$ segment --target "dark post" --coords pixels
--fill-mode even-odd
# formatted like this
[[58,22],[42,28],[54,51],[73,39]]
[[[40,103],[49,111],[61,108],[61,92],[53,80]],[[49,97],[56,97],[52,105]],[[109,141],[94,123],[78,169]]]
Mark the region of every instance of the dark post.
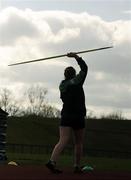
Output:
[[6,135],[7,123],[7,119],[8,113],[4,111],[0,108],[0,164],[1,164],[5,163],[7,159],[6,152]]

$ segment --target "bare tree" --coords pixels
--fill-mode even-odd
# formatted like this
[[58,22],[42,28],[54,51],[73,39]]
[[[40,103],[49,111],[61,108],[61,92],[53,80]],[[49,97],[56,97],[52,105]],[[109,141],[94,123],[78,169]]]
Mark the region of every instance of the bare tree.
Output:
[[[41,85],[34,85],[27,89],[25,95],[26,93],[27,98],[24,103],[24,96],[22,101],[19,100],[20,103],[18,103],[13,94],[12,91],[6,88],[1,89],[0,94],[0,106],[4,111],[8,112],[10,116],[22,116],[36,114],[34,115],[39,115],[45,117],[60,117],[60,111],[56,108],[48,104],[46,98],[47,93],[47,89],[45,88]],[[21,106],[20,104],[21,102]]]
[[12,92],[10,92],[12,91],[6,88],[3,88],[0,92],[0,107],[5,111],[9,113],[9,115],[14,116],[19,113],[20,109],[20,108],[17,102],[14,97]]
[[122,115],[122,111],[115,111],[117,112],[113,112],[107,115],[101,115],[101,119],[105,119],[116,120],[125,120],[124,116]]
[[45,117],[54,118],[58,118],[56,117],[60,118],[60,114],[62,114],[59,112],[61,111],[56,108],[50,105],[45,104],[47,105],[43,106],[42,114],[41,115]]
[[97,118],[93,110],[89,109],[87,109],[87,114],[86,118],[89,119],[97,119]]
[[26,93],[28,105],[27,109],[26,114],[30,115],[31,114],[39,115],[45,117],[56,117],[60,116],[59,110],[48,104],[46,98],[48,92],[46,88],[41,85],[33,85],[26,91],[25,95]]
[[45,102],[47,91],[45,88],[39,85],[35,85],[31,86],[26,92],[28,105],[27,112],[27,113],[32,114],[34,114],[39,115],[41,113],[42,109],[42,108],[45,104]]

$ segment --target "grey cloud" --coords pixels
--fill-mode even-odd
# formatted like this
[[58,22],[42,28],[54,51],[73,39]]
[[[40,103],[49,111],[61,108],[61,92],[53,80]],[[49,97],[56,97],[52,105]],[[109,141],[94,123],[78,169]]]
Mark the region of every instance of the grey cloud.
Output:
[[90,105],[100,106],[115,107],[123,109],[125,108],[130,109],[131,105],[131,95],[129,89],[130,86],[118,84],[116,82],[116,84],[105,82],[102,83],[98,82],[96,83],[91,83],[87,86],[85,88],[87,99],[87,104]]
[[52,33],[56,35],[56,34],[60,32],[60,30],[64,28],[64,24],[63,21],[58,19],[54,17],[50,18],[48,18],[45,20],[49,23],[48,24],[50,27],[52,31]]
[[[15,81],[24,83],[28,84],[31,83],[35,83],[39,82],[47,84],[47,85],[50,84],[53,86],[51,87],[55,86],[56,83],[60,83],[59,82],[63,77],[63,72],[64,66],[62,67],[58,65],[48,64],[47,66],[46,62],[41,62],[39,63],[30,64],[24,65],[11,67],[10,66],[8,70],[10,74],[10,77],[11,81],[15,82]],[[64,62],[63,63],[64,65]]]
[[0,45],[5,46],[10,46],[14,44],[19,39],[24,37],[28,38],[32,38],[37,37],[39,33],[37,29],[34,24],[25,18],[21,16],[18,14],[13,13],[8,16],[8,17],[4,22],[0,23]]
[[[129,27],[128,22],[124,23],[123,21],[109,23],[96,16],[91,16],[87,13],[78,14],[58,11],[56,12],[51,11],[49,12],[43,11],[39,13],[35,12],[30,14],[31,22],[24,17],[11,15],[6,23],[7,24],[0,24],[1,28],[0,32],[8,35],[6,39],[3,35],[3,44],[10,45],[15,42],[16,46],[14,46],[14,59],[18,59],[20,53],[24,60],[27,54],[29,60],[33,57],[43,57],[61,54],[71,51],[75,51],[106,46],[114,44],[114,48],[97,52],[89,53],[81,55],[85,60],[89,66],[89,73],[84,86],[86,94],[87,106],[96,106],[101,108],[106,107],[112,107],[113,109],[117,107],[123,109],[130,109],[131,96],[129,90],[131,86],[131,59],[130,61],[131,53],[130,48],[131,44],[130,37],[127,38],[125,31],[128,32]],[[25,84],[39,83],[43,83],[50,89],[58,90],[59,83],[63,77],[63,69],[69,64],[77,68],[76,62],[63,57],[62,59],[36,63],[37,64],[30,64],[21,66],[6,68],[4,75],[10,82],[14,83],[21,82]],[[27,43],[23,44],[22,37],[25,36],[29,39]],[[57,101],[59,97],[54,97],[55,101]],[[34,44],[30,41],[34,38]],[[19,44],[16,43],[21,37]],[[19,49],[20,42],[22,47]],[[61,66],[59,66],[59,61],[61,62]],[[117,29],[113,28],[117,25]],[[11,26],[13,22],[14,27]],[[124,28],[126,24],[126,29]]]

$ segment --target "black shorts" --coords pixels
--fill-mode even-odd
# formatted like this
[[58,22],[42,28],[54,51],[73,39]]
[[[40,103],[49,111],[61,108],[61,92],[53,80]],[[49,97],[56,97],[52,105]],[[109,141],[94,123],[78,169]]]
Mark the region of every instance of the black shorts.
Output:
[[77,130],[85,128],[85,117],[81,116],[82,117],[61,117],[60,126],[69,127],[74,128],[72,129]]

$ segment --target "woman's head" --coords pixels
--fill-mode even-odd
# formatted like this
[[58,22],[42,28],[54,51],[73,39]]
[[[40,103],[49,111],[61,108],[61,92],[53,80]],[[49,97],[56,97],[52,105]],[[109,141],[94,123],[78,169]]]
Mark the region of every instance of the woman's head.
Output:
[[64,72],[65,79],[71,79],[75,77],[76,75],[76,70],[71,66],[70,66],[66,68]]

